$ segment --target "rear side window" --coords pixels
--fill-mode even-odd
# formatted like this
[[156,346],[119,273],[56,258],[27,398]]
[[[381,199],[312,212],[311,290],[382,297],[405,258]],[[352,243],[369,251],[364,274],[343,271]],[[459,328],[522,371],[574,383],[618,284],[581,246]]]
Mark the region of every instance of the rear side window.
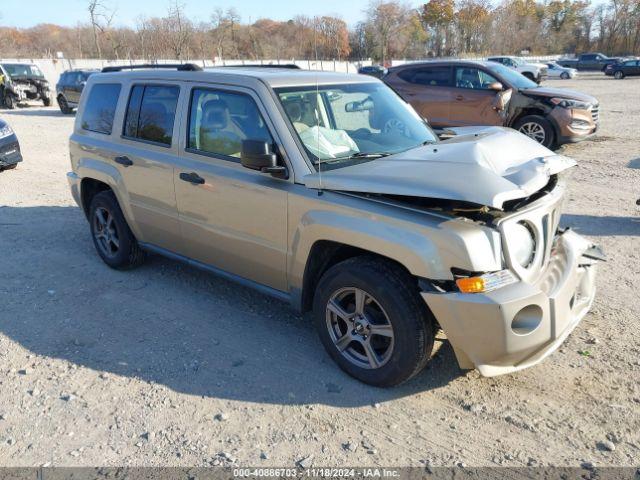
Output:
[[193,90],[190,109],[188,149],[206,153],[239,158],[243,140],[255,140],[273,143],[273,140],[254,100],[246,94],[197,88]]
[[447,66],[435,66],[433,67],[426,67],[406,69],[398,73],[398,76],[402,79],[410,83],[428,86],[451,86],[451,69]]
[[104,134],[108,135],[111,134],[116,107],[121,88],[121,84],[95,84],[91,89],[90,93],[85,105],[81,123],[81,127],[85,130]]
[[125,121],[123,134],[127,137],[161,144],[167,146],[171,145],[177,103],[180,90],[178,86],[151,85],[135,85],[131,90]]

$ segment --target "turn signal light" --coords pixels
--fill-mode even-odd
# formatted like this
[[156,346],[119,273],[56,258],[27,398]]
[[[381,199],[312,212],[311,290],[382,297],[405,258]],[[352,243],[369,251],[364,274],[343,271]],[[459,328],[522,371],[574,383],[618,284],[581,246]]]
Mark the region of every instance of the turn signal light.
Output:
[[465,278],[460,278],[456,280],[456,283],[461,292],[466,293],[479,293],[485,291],[485,283],[483,277],[469,277]]
[[486,273],[480,276],[468,277],[464,277],[456,279],[456,284],[462,293],[480,293],[487,292],[515,283],[517,280],[511,272],[506,270],[496,272]]

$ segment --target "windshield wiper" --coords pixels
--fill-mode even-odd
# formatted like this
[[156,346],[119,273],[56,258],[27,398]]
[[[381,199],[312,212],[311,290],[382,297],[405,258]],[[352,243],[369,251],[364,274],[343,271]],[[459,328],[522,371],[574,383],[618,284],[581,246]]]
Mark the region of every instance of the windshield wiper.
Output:
[[386,157],[392,154],[388,152],[358,152],[351,155],[343,157],[337,157],[331,160],[342,160],[358,158],[379,158]]

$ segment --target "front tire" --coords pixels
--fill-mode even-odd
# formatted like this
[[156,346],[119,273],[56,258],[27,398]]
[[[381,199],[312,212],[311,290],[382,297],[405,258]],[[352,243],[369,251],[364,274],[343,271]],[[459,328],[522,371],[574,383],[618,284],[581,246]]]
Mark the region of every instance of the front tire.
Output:
[[560,78],[566,80],[570,78],[569,74],[567,72],[563,72],[562,74],[561,72]]
[[344,261],[330,268],[322,277],[315,292],[313,313],[315,325],[322,343],[329,355],[346,373],[367,384],[380,387],[395,386],[413,377],[424,368],[432,351],[435,332],[435,321],[420,297],[415,280],[405,271],[391,262],[370,257],[356,257]]
[[555,133],[552,124],[545,118],[539,115],[526,115],[515,122],[513,128],[526,135],[544,146],[548,148],[553,149],[555,145]]
[[7,109],[12,110],[16,108],[17,101],[16,100],[14,95],[8,92],[6,92],[4,98],[4,104]]
[[524,72],[523,75],[530,80],[535,82],[538,83],[540,83],[536,81],[536,79],[532,73],[528,72]]
[[42,99],[45,107],[47,107],[51,106],[51,98],[49,97],[45,97]]
[[128,269],[140,265],[144,260],[144,253],[130,229],[119,206],[117,199],[112,191],[108,190],[96,194],[91,201],[89,216],[90,226],[94,245],[99,255],[108,266],[115,269]]

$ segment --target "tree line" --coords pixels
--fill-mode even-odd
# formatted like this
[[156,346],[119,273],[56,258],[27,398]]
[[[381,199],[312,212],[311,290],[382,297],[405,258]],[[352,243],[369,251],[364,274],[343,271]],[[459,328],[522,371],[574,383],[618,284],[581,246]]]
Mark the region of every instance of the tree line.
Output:
[[119,25],[117,12],[107,0],[88,0],[86,4],[87,21],[73,27],[48,24],[41,24],[28,28],[0,27],[0,57],[53,58],[61,51],[66,58],[144,59],[151,61],[166,58],[185,60],[266,59],[372,60],[384,63],[392,59],[415,59],[432,57],[498,54],[520,54],[524,52],[534,55],[599,51],[612,55],[640,54],[640,0],[607,0],[594,6],[587,0],[504,0],[496,6],[489,0],[429,0],[418,8],[412,8],[399,1],[373,0],[363,14],[363,20],[350,27],[341,18],[330,15],[311,17],[299,14],[284,22],[265,18],[246,24],[235,9],[214,9],[206,21],[187,18],[184,6],[176,0],[162,16],[138,16],[133,27]]

